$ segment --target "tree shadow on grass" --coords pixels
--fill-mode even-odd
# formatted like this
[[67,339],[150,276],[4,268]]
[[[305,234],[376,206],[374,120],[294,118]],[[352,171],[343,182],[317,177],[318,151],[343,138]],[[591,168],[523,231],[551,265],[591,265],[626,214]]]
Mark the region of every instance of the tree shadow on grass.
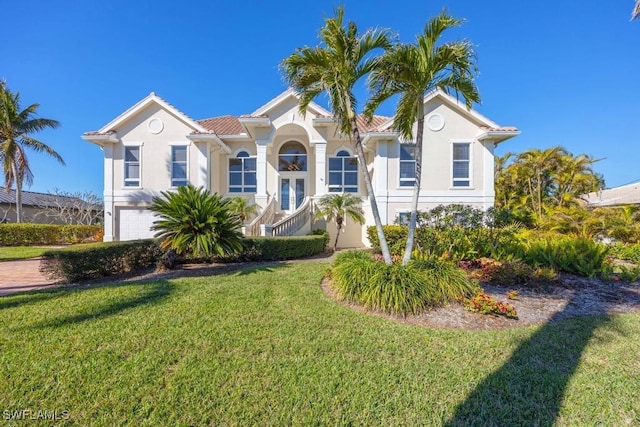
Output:
[[[57,328],[89,321],[102,319],[119,314],[129,309],[157,304],[169,297],[175,291],[175,285],[169,281],[165,280],[156,280],[154,281],[128,283],[113,285],[105,285],[113,288],[122,287],[139,287],[142,292],[134,296],[124,296],[108,302],[104,304],[94,306],[89,309],[77,314],[71,313],[30,326],[30,329]],[[98,289],[94,287],[88,287],[86,288],[76,288],[72,292],[82,291],[83,292]]]
[[567,385],[576,370],[583,352],[596,330],[611,320],[606,314],[606,305],[598,306],[594,316],[578,317],[570,320],[556,321],[564,318],[564,312],[571,304],[573,300],[563,310],[557,313],[527,340],[519,345],[510,358],[502,367],[484,379],[456,410],[452,418],[445,423],[446,426],[501,426],[524,425],[549,426],[554,425],[560,411]]

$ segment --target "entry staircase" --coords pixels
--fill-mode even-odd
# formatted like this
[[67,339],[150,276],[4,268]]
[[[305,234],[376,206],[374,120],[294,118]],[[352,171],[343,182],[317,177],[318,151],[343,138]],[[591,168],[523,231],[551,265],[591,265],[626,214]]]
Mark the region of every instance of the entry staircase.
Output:
[[289,215],[283,212],[276,212],[277,202],[273,196],[263,211],[244,229],[247,236],[288,236],[301,235],[310,233],[313,217],[313,204],[310,197],[306,197],[302,204],[293,213]]

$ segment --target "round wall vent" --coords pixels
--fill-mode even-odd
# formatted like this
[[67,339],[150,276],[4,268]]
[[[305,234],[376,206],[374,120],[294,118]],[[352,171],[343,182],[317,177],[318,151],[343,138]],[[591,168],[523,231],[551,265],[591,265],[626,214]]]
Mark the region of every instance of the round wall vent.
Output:
[[161,119],[159,118],[153,118],[149,120],[148,125],[148,130],[153,134],[157,134],[161,133],[164,127],[164,125]]
[[444,128],[445,122],[444,117],[439,114],[435,113],[430,115],[427,118],[427,125],[430,130],[435,131],[439,131]]

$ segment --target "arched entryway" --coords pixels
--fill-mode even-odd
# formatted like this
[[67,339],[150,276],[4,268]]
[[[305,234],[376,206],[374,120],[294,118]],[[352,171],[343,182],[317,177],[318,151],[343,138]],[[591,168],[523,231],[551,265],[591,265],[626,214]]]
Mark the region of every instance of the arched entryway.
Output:
[[293,139],[282,144],[279,150],[278,155],[279,191],[279,205],[281,210],[288,213],[292,213],[303,203],[308,191],[308,178],[309,160],[307,151],[303,144]]

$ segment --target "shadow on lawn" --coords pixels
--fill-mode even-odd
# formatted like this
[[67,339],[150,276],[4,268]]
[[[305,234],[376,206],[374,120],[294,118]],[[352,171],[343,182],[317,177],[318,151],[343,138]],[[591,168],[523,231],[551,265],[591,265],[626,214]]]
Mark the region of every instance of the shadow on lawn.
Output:
[[578,365],[583,351],[598,328],[611,321],[605,310],[606,305],[598,306],[597,315],[582,317],[556,322],[564,317],[563,313],[566,309],[557,313],[544,325],[527,340],[519,345],[510,358],[502,367],[485,378],[456,410],[452,418],[445,423],[446,426],[485,425],[495,426],[512,425],[527,425],[550,426],[555,424],[559,414],[567,385]]
[[[140,292],[136,295],[128,297],[117,296],[115,300],[108,301],[101,305],[97,305],[90,307],[88,311],[84,310],[80,313],[67,315],[41,322],[31,326],[30,329],[55,328],[80,323],[91,320],[97,320],[116,315],[126,310],[140,306],[156,304],[167,298],[175,289],[175,285],[167,280],[157,280],[155,281],[127,283],[115,285],[110,285],[110,287],[135,287],[140,288]],[[83,288],[85,289],[76,288],[76,291],[86,291],[98,289],[94,287]]]

